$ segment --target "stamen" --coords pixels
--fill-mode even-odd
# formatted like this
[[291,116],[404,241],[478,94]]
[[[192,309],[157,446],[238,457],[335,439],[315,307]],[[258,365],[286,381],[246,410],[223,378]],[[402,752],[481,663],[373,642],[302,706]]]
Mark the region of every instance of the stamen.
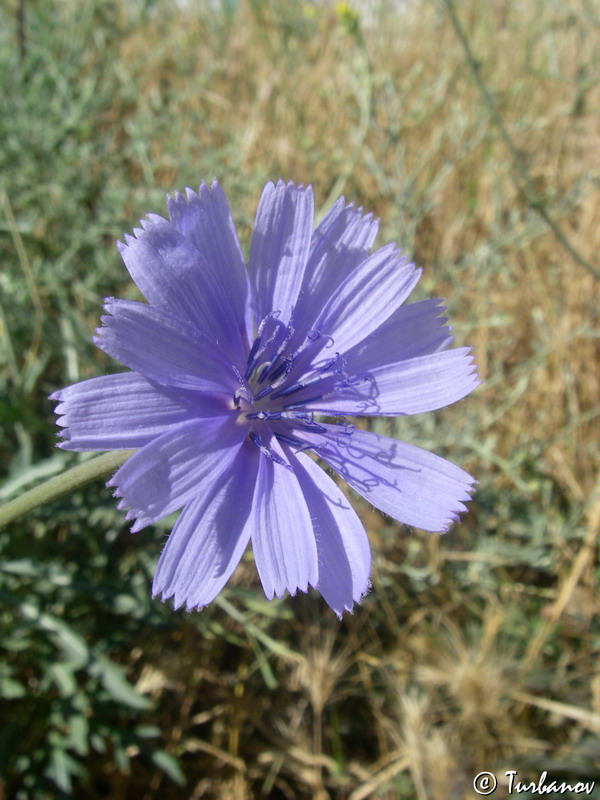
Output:
[[239,408],[239,398],[244,396],[248,402],[252,402],[252,395],[249,387],[245,379],[235,365],[232,365],[232,369],[238,380],[240,384],[240,388],[235,392],[233,396],[234,402],[237,408]]
[[275,435],[278,440],[282,442],[290,445],[293,447],[299,447],[303,448],[304,446],[302,442],[298,439],[294,437],[285,434],[277,433]]
[[264,317],[259,326],[257,332],[257,337],[260,338],[268,321],[272,319],[277,319],[281,313],[280,310],[275,310],[270,312]]
[[326,428],[321,425],[314,420],[314,415],[301,412],[294,414],[291,412],[286,412],[286,417],[292,418],[300,421],[308,429],[312,432],[317,432],[322,433],[326,432]]
[[313,431],[320,433],[326,433],[326,428],[318,423],[313,418],[305,422],[306,426]]
[[294,393],[300,389],[305,388],[306,384],[302,382],[297,382],[285,388],[275,392],[271,395],[272,399],[287,396]]
[[255,357],[261,342],[261,336],[257,335],[256,339],[255,339],[250,351],[247,362],[247,368],[244,376],[246,380],[249,378],[256,364],[257,359]]
[[[275,340],[280,329],[276,324],[280,311],[276,310],[271,312],[264,317],[260,324],[247,361],[247,367],[245,377],[248,379],[254,370],[257,364],[268,348]],[[262,339],[267,323],[274,319],[274,329],[270,337],[263,343]]]
[[326,345],[326,347],[331,347],[334,343],[333,337],[327,334],[321,334],[319,330],[314,329],[310,329],[306,335],[309,340],[313,342],[321,338],[326,338],[330,340],[329,344]]
[[264,447],[260,438],[258,435],[251,431],[249,433],[249,437],[253,443],[254,444],[260,449]]
[[274,382],[285,372],[286,376],[290,373],[293,366],[294,359],[298,356],[299,350],[292,354],[287,356],[282,356],[282,362],[274,369],[270,372],[269,378]]
[[264,445],[259,436],[250,430],[249,435],[250,440],[258,447],[262,454],[274,462],[291,470],[292,466],[284,461],[275,453],[271,449]]
[[311,397],[298,402],[293,403],[284,405],[284,409],[289,410],[291,409],[304,407],[310,403],[323,399],[323,395],[318,395]]
[[260,378],[258,380],[259,383],[265,380],[270,376],[269,372],[279,357],[283,358],[282,354],[290,341],[295,332],[295,330],[291,324],[288,324],[285,335],[275,354],[271,357],[269,361],[265,362],[265,367],[268,367],[261,374]]
[[322,375],[318,375],[311,379],[303,381],[298,381],[283,389],[277,391],[272,394],[270,398],[275,399],[281,397],[285,397],[310,386],[323,380]]
[[[317,373],[321,373],[325,372],[329,370],[340,360],[342,360],[342,365],[344,360],[340,353],[341,352],[336,352],[335,356],[327,361],[322,365],[316,364],[315,369]],[[343,366],[341,370],[336,370],[336,374],[337,373],[341,374],[343,370]]]
[[269,420],[280,420],[282,417],[284,412],[266,411],[262,410],[257,412],[253,412],[246,414],[246,419],[258,419],[262,421]]
[[270,385],[269,386],[259,392],[258,394],[254,395],[254,401],[260,400],[262,398],[267,395],[272,391],[273,387],[274,386]]
[[257,360],[255,357],[262,341],[262,336],[266,323],[272,316],[272,314],[268,314],[261,322],[258,328],[256,336],[247,359],[247,370],[245,376],[247,379],[252,371]]

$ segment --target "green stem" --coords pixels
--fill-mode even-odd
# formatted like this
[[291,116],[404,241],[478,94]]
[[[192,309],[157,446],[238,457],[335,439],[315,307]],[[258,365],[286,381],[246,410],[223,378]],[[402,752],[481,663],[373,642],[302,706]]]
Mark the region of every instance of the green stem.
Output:
[[28,491],[0,507],[0,528],[9,523],[23,516],[41,505],[53,500],[78,488],[88,482],[115,471],[123,462],[135,452],[134,450],[109,452],[80,464]]

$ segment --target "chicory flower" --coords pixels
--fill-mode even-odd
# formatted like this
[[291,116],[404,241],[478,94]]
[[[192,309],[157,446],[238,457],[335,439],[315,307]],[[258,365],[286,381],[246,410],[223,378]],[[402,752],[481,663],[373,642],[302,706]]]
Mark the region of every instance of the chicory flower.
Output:
[[315,461],[315,455],[374,506],[398,521],[430,531],[446,531],[464,509],[475,481],[464,470],[418,447],[355,427],[347,417],[417,414],[447,406],[471,392],[478,383],[469,348],[448,349],[453,340],[437,299],[403,305],[421,274],[392,243],[372,252],[378,222],[340,198],[313,231],[313,189],[281,182],[266,184],[257,211],[247,269],[225,195],[217,183],[168,198],[169,220],[152,214],[118,245],[126,267],[148,303],[107,298],[95,344],[132,371],[85,380],[54,393],[63,439],[59,446],[72,451],[137,449],[109,480],[135,532],[179,509],[183,510],[159,558],[152,593],[193,610],[207,605],[224,586],[251,541],[259,576],[268,599],[314,586],[339,616],[369,590],[370,550],[364,527],[342,491]]

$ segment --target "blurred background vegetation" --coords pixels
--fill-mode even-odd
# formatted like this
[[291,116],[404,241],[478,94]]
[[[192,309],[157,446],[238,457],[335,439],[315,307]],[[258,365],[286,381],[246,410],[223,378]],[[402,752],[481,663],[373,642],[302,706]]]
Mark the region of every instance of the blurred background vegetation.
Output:
[[80,455],[57,452],[50,392],[68,383],[120,369],[90,343],[103,295],[137,296],[113,243],[148,211],[163,213],[165,192],[217,177],[225,189],[247,248],[255,208],[264,180],[280,177],[313,184],[321,211],[340,194],[382,217],[379,245],[394,239],[426,269],[413,299],[444,296],[459,345],[472,344],[485,384],[471,397],[439,413],[376,423],[376,429],[435,450],[471,471],[481,481],[469,514],[445,538],[403,528],[355,498],[374,550],[373,590],[354,614],[339,622],[316,594],[266,603],[249,553],[221,598],[200,614],[177,613],[148,597],[153,568],[173,520],[132,537],[101,481],[54,503],[0,532],[0,796],[11,800],[224,798],[461,800],[474,797],[471,781],[478,771],[517,769],[520,776],[600,781],[600,672],[596,549],[600,523],[598,456],[600,397],[598,304],[599,201],[600,5],[594,0],[407,0],[341,3],[252,0],[174,3],[160,0],[1,0],[0,16],[0,501],[79,461]]

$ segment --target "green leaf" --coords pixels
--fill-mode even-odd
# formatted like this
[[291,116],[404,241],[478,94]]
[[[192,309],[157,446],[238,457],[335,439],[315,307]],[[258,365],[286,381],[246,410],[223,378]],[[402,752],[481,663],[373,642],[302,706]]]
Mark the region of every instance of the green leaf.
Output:
[[50,458],[36,464],[28,464],[20,467],[12,472],[10,480],[5,483],[0,490],[0,500],[5,501],[18,494],[26,486],[42,479],[46,479],[63,471],[66,465],[72,458],[62,453],[57,453]]
[[0,679],[0,696],[6,699],[16,699],[22,697],[26,694],[26,689],[22,684],[8,677],[4,677]]
[[139,604],[134,596],[121,593],[114,598],[114,609],[116,613],[127,615],[128,614],[132,614],[138,610]]
[[63,621],[47,613],[41,613],[32,603],[23,603],[20,607],[22,616],[36,623],[38,627],[52,634],[58,644],[73,661],[82,665],[88,661],[90,656],[90,650],[84,639]]
[[139,709],[149,709],[152,705],[151,700],[138,693],[134,687],[126,679],[122,668],[103,656],[96,657],[93,665],[90,669],[91,673],[97,675],[105,689],[110,694],[112,698],[132,708]]
[[152,752],[151,758],[154,765],[160,769],[175,783],[180,786],[185,786],[187,782],[186,778],[175,758],[163,750],[157,750]]
[[89,724],[88,719],[82,715],[74,715],[69,718],[69,728],[68,743],[79,755],[84,756],[88,754],[89,750],[88,742]]
[[94,750],[98,753],[102,755],[106,753],[107,749],[106,744],[102,736],[98,733],[92,733],[90,736],[90,742]]
[[153,738],[161,735],[161,730],[158,726],[152,725],[138,725],[134,730],[135,735],[141,738]]
[[74,671],[73,667],[78,665],[70,664],[71,669],[65,662],[52,664],[49,669],[50,674],[62,697],[71,697],[76,693],[77,687],[77,683],[74,676]]
[[67,755],[63,749],[56,748],[52,750],[49,765],[46,771],[47,776],[63,791],[70,794],[72,789],[71,773],[69,767],[69,760]]
[[14,559],[10,561],[4,561],[0,566],[0,571],[3,572],[12,574],[33,577],[40,575],[40,566],[30,558],[23,558],[21,559]]
[[127,772],[130,767],[130,759],[125,749],[119,741],[114,741],[114,759],[116,764],[118,768],[121,772]]

